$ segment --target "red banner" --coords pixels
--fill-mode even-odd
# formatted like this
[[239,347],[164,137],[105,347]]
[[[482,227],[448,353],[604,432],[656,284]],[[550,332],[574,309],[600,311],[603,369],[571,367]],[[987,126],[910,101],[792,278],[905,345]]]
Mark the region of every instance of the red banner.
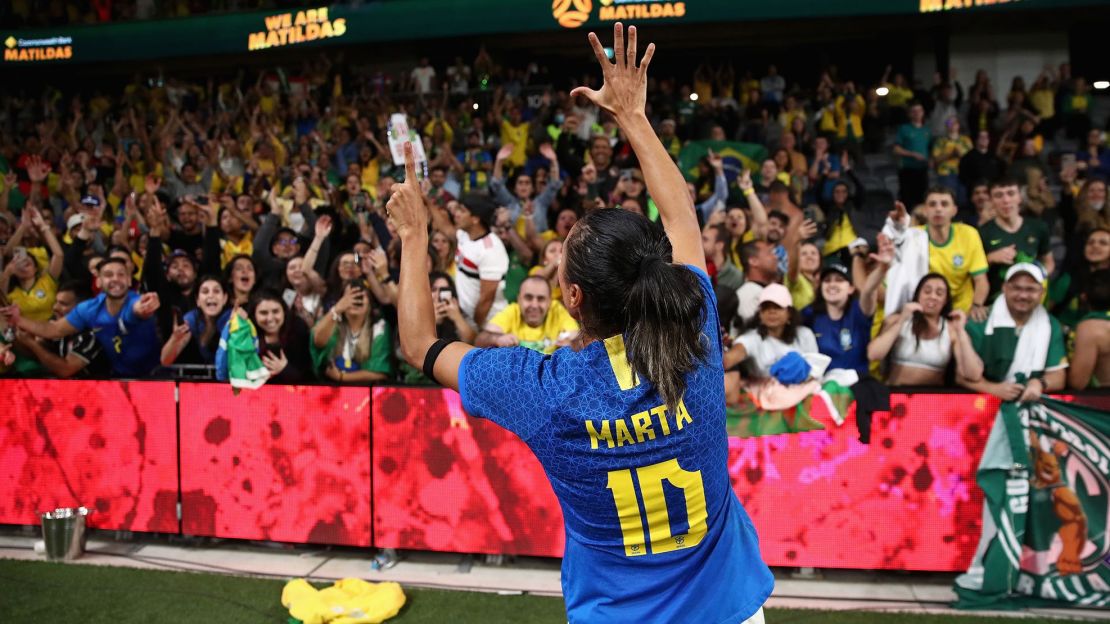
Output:
[[[920,395],[895,395],[891,412],[876,415],[870,445],[860,445],[853,412],[842,427],[833,425],[820,405],[815,416],[830,428],[822,431],[730,440],[730,472],[735,490],[758,528],[764,560],[777,566],[954,571],[965,569],[979,536],[981,496],[973,482],[974,471],[998,404],[979,395]],[[558,504],[537,460],[515,436],[483,420],[463,416],[457,394],[442,390],[375,388],[373,394],[376,545],[442,551],[561,556],[564,536]]]
[[374,515],[375,546],[453,552],[507,554],[560,557],[563,551],[564,533],[560,507],[539,463],[527,446],[511,433],[484,420],[466,417],[462,410],[458,393],[450,390],[378,387],[373,389]]
[[[174,406],[174,383],[4,380],[0,396],[0,524],[38,524],[38,511],[81,504],[94,509],[90,527],[307,543],[324,543],[455,552],[561,556],[564,538],[561,511],[539,462],[518,438],[491,423],[463,415],[457,393],[432,388],[348,388],[269,386],[235,396],[224,384],[180,384],[180,406]],[[773,566],[956,571],[966,569],[980,532],[981,495],[972,478],[997,408],[997,400],[973,394],[893,395],[891,412],[875,415],[871,445],[859,445],[853,412],[843,426],[833,426],[818,403],[814,415],[827,429],[801,433],[730,440],[729,469],[735,491],[758,527],[764,559]],[[1110,396],[1059,397],[1103,409],[1110,409]],[[175,408],[180,407],[180,490],[178,484]],[[174,514],[178,499],[182,504],[182,522]]]
[[371,546],[369,389],[299,386],[269,386],[235,395],[227,384],[181,383],[180,390],[182,531],[188,535],[361,546]]
[[829,428],[823,430],[755,438],[730,439],[730,475],[737,494],[758,529],[763,557],[769,565],[835,568],[961,571],[967,567],[978,541],[982,496],[974,481],[975,470],[998,407],[997,399],[965,394],[892,395],[892,411],[875,414],[870,445],[859,444],[853,408],[843,426],[832,425],[821,402],[814,402],[816,417]]
[[174,533],[178,532],[177,510],[176,414],[173,382],[110,382],[39,380],[5,380],[0,395],[0,523],[39,524],[38,513],[60,507],[86,506],[95,511],[88,519],[89,526],[104,529]]

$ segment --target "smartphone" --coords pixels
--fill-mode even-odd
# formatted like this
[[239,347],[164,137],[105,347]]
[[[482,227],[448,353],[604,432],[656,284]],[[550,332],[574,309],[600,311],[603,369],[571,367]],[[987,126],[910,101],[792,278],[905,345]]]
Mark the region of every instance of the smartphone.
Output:
[[365,284],[362,279],[357,279],[348,280],[347,285],[357,290],[356,296],[364,298],[366,297],[367,291]]
[[450,302],[453,298],[452,292],[448,288],[443,288],[438,291],[439,299],[442,302]]
[[1073,153],[1070,153],[1061,155],[1061,171],[1073,171],[1076,169],[1077,165],[1076,155]]
[[199,205],[203,206],[207,206],[209,203],[208,197],[206,196],[199,196],[201,197],[197,197],[195,201]]

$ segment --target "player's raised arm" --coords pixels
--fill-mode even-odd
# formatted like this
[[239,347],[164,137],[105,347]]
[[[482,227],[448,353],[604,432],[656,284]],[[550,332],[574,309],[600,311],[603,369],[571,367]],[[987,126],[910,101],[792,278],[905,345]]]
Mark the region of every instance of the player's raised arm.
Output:
[[410,364],[418,369],[424,369],[426,364],[435,363],[429,377],[448,387],[458,390],[458,370],[463,357],[472,347],[464,343],[457,342],[446,344],[437,340],[433,303],[428,276],[425,270],[429,243],[428,230],[429,216],[417,176],[411,143],[404,146],[406,177],[404,183],[393,184],[391,197],[386,206],[387,215],[394,225],[402,242],[398,300],[399,336],[403,355]]
[[648,190],[659,210],[664,228],[672,246],[674,262],[692,265],[705,270],[706,266],[697,219],[682,175],[651,127],[645,112],[646,99],[647,71],[655,49],[654,44],[649,44],[637,68],[637,32],[635,26],[629,26],[626,46],[622,23],[617,22],[614,27],[614,62],[609,61],[596,34],[589,33],[589,41],[601,67],[604,81],[600,91],[580,86],[571,92],[572,96],[582,95],[613,115],[626,136],[640,163]]

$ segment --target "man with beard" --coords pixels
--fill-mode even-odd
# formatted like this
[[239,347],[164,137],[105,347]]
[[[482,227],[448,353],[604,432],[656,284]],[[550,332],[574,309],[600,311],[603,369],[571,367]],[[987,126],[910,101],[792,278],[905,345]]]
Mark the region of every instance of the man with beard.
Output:
[[39,337],[51,340],[58,340],[85,331],[91,330],[111,363],[113,377],[134,378],[146,377],[158,364],[160,348],[154,316],[160,305],[157,293],[139,294],[131,290],[131,276],[126,261],[110,256],[97,267],[97,280],[101,293],[97,297],[80,303],[63,318],[49,321],[35,321],[20,317],[18,306],[9,306],[0,310],[10,325]]
[[780,275],[785,274],[787,269],[787,262],[788,258],[786,249],[782,242],[785,236],[790,223],[790,218],[784,211],[773,209],[769,212],[765,237],[766,241],[772,245],[772,250],[776,258],[778,271]]
[[[178,320],[195,307],[195,291],[197,275],[197,261],[189,250],[175,248],[168,258],[163,260],[163,240],[175,241],[171,231],[168,217],[159,205],[150,209],[149,228],[149,240],[142,273],[142,282],[146,291],[156,293],[162,303],[158,312],[158,328],[162,336],[168,336],[172,333],[175,315]],[[196,220],[196,206],[184,202],[179,209],[179,215],[192,211],[192,218]]]
[[550,283],[541,276],[531,276],[522,281],[517,302],[509,305],[488,322],[476,339],[476,347],[506,347],[521,346],[544,353],[550,354],[560,347],[568,345],[579,331],[578,323],[572,318],[560,302],[552,300]]
[[177,213],[178,227],[174,228],[168,235],[168,242],[171,248],[183,250],[197,257],[203,246],[204,234],[203,221],[199,214],[198,207],[194,201],[184,201],[178,206]]
[[740,256],[744,272],[745,282],[736,292],[738,300],[738,314],[742,323],[747,323],[757,315],[759,308],[759,297],[762,292],[763,288],[778,281],[781,274],[778,269],[778,260],[774,252],[774,244],[764,240],[757,240],[744,244],[741,248]]

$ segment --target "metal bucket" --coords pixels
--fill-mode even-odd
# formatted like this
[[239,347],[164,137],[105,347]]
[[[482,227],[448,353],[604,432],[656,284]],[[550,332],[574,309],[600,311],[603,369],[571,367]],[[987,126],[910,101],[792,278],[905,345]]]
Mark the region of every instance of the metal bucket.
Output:
[[84,553],[86,542],[86,518],[91,511],[83,506],[78,508],[60,508],[41,514],[43,533],[47,558],[52,561],[67,561],[77,559]]

